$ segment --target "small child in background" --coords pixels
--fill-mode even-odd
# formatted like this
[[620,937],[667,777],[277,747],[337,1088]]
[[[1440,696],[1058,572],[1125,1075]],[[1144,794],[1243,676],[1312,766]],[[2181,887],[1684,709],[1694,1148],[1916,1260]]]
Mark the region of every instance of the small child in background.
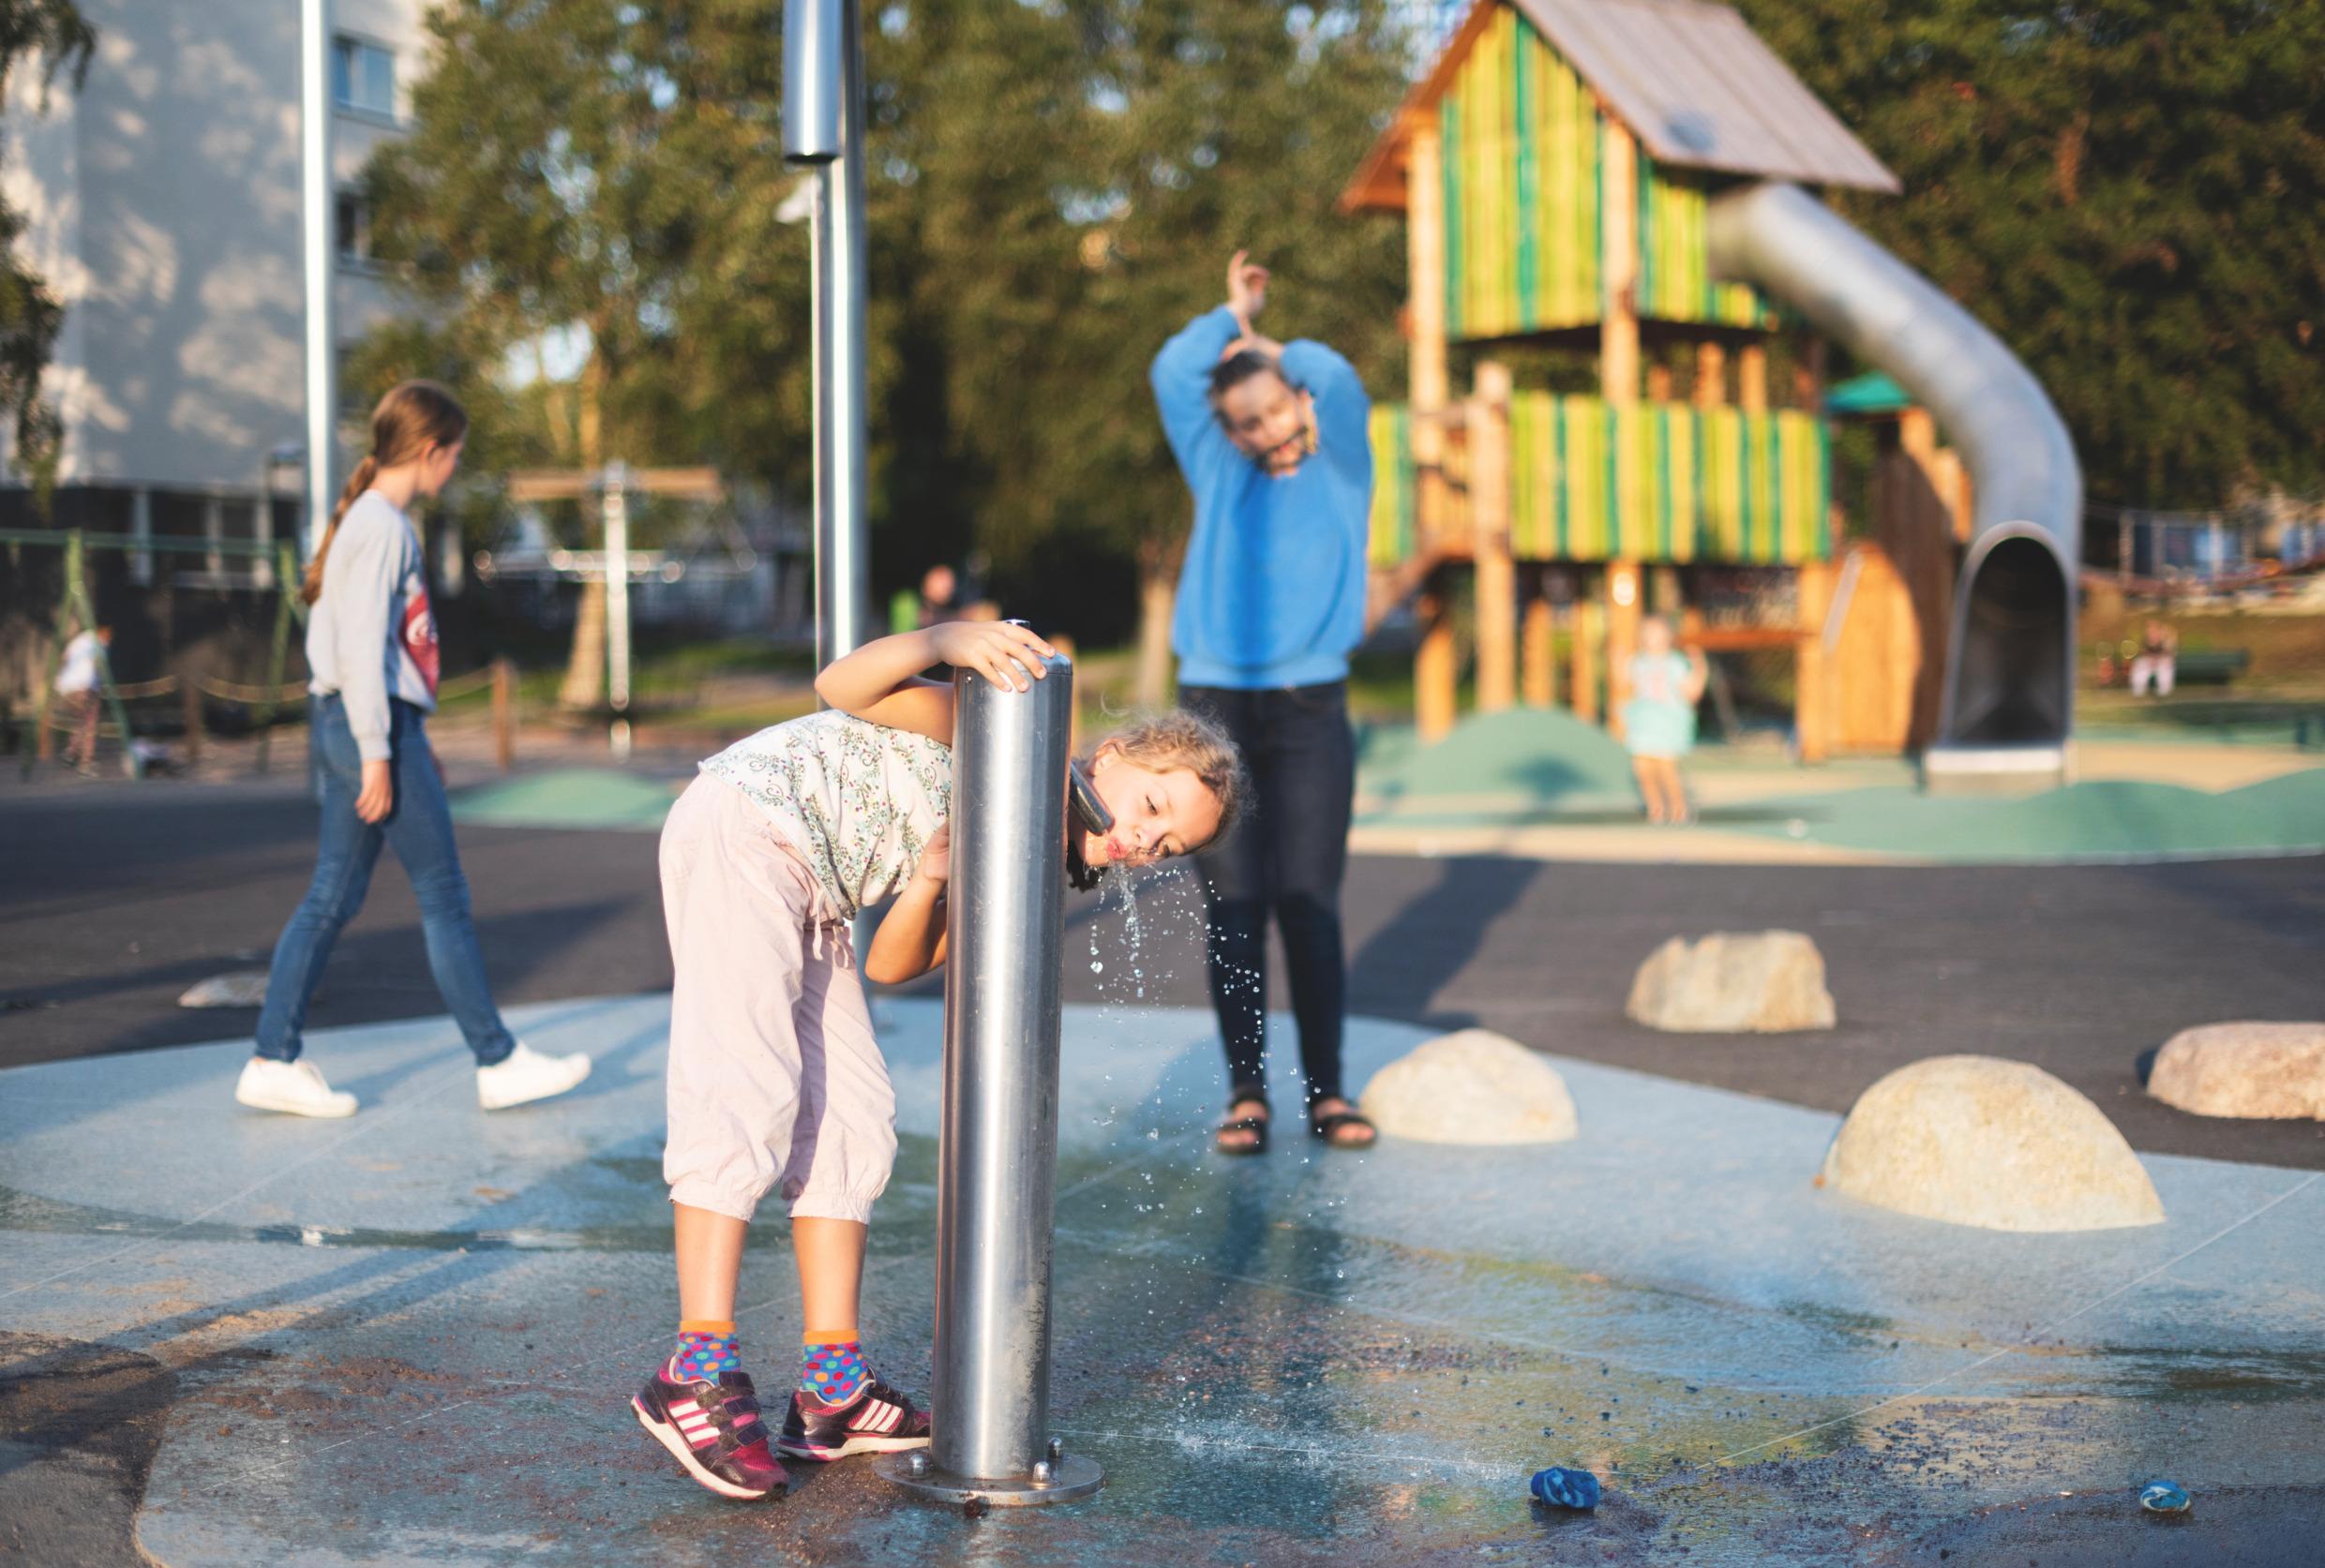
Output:
[[66,751],[66,761],[84,775],[93,775],[101,703],[104,660],[113,634],[108,623],[82,630],[64,648],[60,669],[53,685],[73,736]]
[[1696,735],[1696,709],[1708,679],[1708,666],[1701,650],[1677,651],[1671,624],[1663,617],[1649,617],[1641,627],[1639,650],[1631,660],[1628,675],[1632,694],[1624,709],[1626,741],[1651,822],[1679,824],[1691,819],[1677,764],[1691,750]]

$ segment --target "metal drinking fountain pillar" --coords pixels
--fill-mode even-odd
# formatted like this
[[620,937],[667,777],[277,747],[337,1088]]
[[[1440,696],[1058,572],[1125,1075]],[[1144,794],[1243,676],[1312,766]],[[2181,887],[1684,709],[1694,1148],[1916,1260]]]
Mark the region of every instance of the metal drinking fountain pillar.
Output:
[[870,640],[866,433],[866,244],[863,152],[863,89],[858,0],[788,0],[784,8],[783,151],[787,160],[811,168],[815,181],[812,212],[815,558],[818,667]]
[[[905,1487],[935,1500],[1027,1505],[1087,1497],[1102,1486],[1102,1468],[1082,1455],[1067,1455],[1048,1432],[1055,1169],[1058,1144],[1062,918],[1073,692],[1072,664],[1057,658],[1028,692],[1004,691],[972,671],[957,671],[937,1237],[937,1299],[931,1448],[880,1458],[878,1471]],[[1102,812],[1088,790],[1075,790],[1077,823],[1104,830]]]

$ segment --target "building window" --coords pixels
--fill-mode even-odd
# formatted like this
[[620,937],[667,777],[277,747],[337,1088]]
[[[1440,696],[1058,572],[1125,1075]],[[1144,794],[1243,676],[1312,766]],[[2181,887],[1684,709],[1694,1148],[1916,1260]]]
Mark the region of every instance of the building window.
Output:
[[337,258],[343,263],[369,266],[375,260],[372,243],[371,217],[368,203],[357,193],[340,192],[335,201],[335,242]]
[[333,39],[333,85],[335,100],[340,107],[392,118],[396,112],[395,84],[395,56],[390,50],[342,35]]

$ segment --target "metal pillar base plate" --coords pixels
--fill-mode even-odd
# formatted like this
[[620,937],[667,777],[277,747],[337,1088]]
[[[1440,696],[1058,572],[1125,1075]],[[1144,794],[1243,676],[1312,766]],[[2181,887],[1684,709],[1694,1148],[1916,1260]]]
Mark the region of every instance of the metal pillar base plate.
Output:
[[919,1473],[913,1473],[911,1460],[925,1459],[925,1449],[880,1456],[874,1460],[873,1469],[884,1479],[926,1501],[955,1505],[980,1500],[993,1507],[1038,1505],[1081,1500],[1096,1493],[1103,1483],[1103,1471],[1097,1462],[1077,1453],[1065,1456],[1056,1464],[1054,1480],[1041,1485],[1030,1478],[974,1479],[952,1475],[929,1464]]

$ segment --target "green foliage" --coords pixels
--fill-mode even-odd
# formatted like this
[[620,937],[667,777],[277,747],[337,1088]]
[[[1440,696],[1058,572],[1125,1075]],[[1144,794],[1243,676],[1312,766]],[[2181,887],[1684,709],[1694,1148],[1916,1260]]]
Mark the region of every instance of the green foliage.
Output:
[[[1257,0],[1063,0],[1048,5],[923,0],[866,8],[874,550],[881,587],[914,579],[927,562],[984,547],[1012,587],[1138,551],[1166,569],[1190,509],[1161,437],[1145,373],[1162,338],[1222,295],[1226,256],[1242,245],[1277,271],[1267,331],[1331,340],[1385,393],[1402,384],[1402,231],[1394,222],[1339,218],[1331,203],[1403,89],[1402,47],[1378,0],[1330,10]],[[383,153],[372,174],[380,247],[435,306],[469,370],[496,376],[508,346],[579,323],[593,355],[577,399],[603,409],[603,455],[642,462],[705,462],[803,495],[811,453],[807,229],[774,216],[801,176],[779,157],[780,21],[761,0],[459,0],[433,13],[434,60],[413,95],[415,134]],[[531,411],[553,446],[578,458],[589,444],[549,401]],[[1127,604],[1082,631],[1123,631]]]
[[[64,312],[42,278],[21,263],[13,253],[24,225],[22,216],[0,200],[0,416],[14,421],[14,463],[30,480],[36,512],[47,515],[61,455],[62,426],[56,412],[41,394],[41,381]],[[44,104],[47,89],[60,74],[68,76],[77,88],[83,76],[97,36],[71,0],[0,0],[0,99],[8,99],[11,81],[28,60],[38,64],[40,74],[35,107]]]
[[412,90],[414,134],[383,149],[369,173],[381,252],[439,312],[467,365],[498,366],[503,355],[553,331],[585,333],[589,363],[573,397],[537,399],[538,437],[569,463],[719,461],[732,471],[794,482],[805,473],[806,265],[804,233],[774,223],[772,213],[792,180],[780,162],[775,111],[781,40],[761,0],[458,0],[430,12],[431,67]]
[[1739,0],[1740,8],[1771,45],[1904,182],[1903,197],[1848,197],[1836,204],[1995,328],[2051,392],[2079,445],[2093,499],[2152,504],[2217,504],[2235,485],[2271,481],[2311,491],[2325,484],[2325,377],[2318,374],[2318,336],[2325,333],[2325,7],[2285,0],[2107,0],[2088,6],[2035,6],[2018,0],[1937,0],[1912,6],[1849,0]]

